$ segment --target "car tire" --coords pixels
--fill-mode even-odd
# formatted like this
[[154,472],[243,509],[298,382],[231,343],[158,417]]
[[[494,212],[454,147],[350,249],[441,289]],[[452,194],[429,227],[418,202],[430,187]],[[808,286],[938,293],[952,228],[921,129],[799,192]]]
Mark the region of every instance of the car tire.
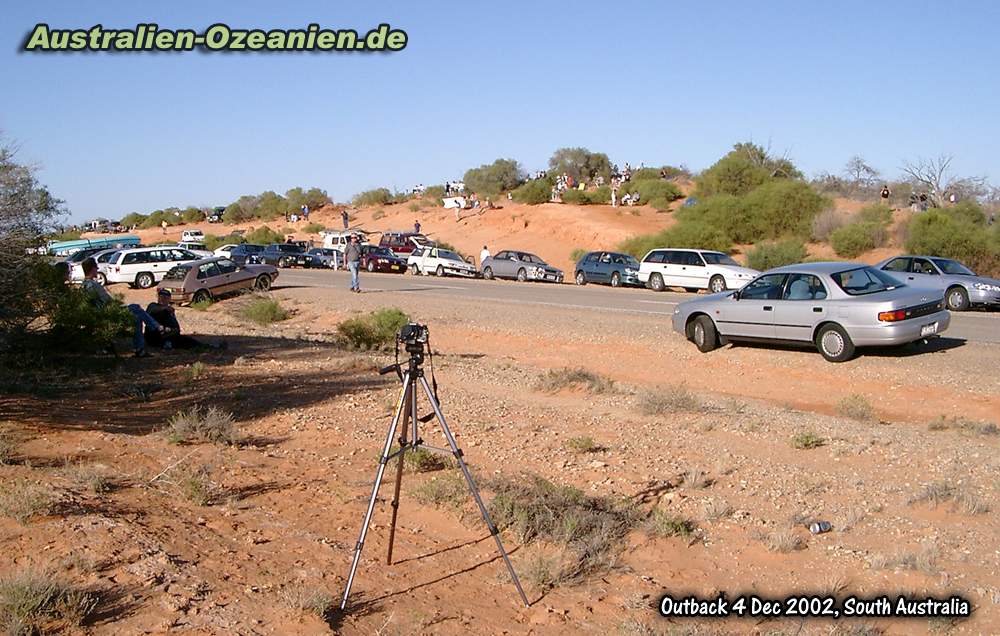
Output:
[[257,277],[254,284],[254,289],[259,292],[266,292],[270,290],[271,284],[271,280],[269,276],[266,275],[262,275]]
[[102,286],[106,286],[108,283],[106,275],[102,272],[98,272],[95,278],[98,283]]
[[849,360],[854,356],[855,347],[847,332],[839,325],[832,322],[821,327],[816,334],[815,343],[816,347],[826,360],[832,362],[844,362]]
[[420,274],[418,266],[415,263],[410,265],[410,272],[412,275],[416,275]]
[[576,271],[575,279],[575,283],[581,287],[587,283],[585,274],[582,270],[577,272]]
[[483,273],[483,278],[487,280],[492,280],[493,278],[493,273],[492,268],[488,266],[484,268]]
[[612,273],[610,281],[610,285],[613,287],[621,287],[621,277],[618,271]]
[[716,275],[712,276],[709,282],[709,289],[711,293],[719,293],[727,290],[727,286],[725,280],[722,276]]
[[192,298],[192,303],[200,303],[207,302],[211,301],[211,294],[206,290],[202,289],[195,292]]
[[375,265],[373,261],[369,260],[366,265],[366,269],[369,273],[373,273],[375,270]]
[[518,282],[526,282],[527,278],[526,271],[524,268],[522,268],[518,270],[517,275],[516,277]]
[[691,324],[690,331],[690,339],[696,346],[700,352],[705,353],[712,351],[718,347],[718,334],[714,323],[710,317],[703,315],[696,318]]
[[947,308],[952,311],[966,311],[969,307],[970,303],[967,291],[962,286],[953,286],[947,290],[945,297],[946,299]]
[[650,286],[654,291],[661,292],[665,290],[664,282],[661,274],[657,273],[652,273],[649,279]]
[[282,268],[287,268],[289,267],[288,260],[285,258],[279,258],[277,262],[277,267]]
[[148,272],[141,272],[136,277],[135,282],[135,286],[141,289],[147,289],[151,287],[155,284],[155,279],[154,275]]
[[442,265],[438,265],[435,271],[435,273],[438,277],[442,277],[445,275],[443,266]]

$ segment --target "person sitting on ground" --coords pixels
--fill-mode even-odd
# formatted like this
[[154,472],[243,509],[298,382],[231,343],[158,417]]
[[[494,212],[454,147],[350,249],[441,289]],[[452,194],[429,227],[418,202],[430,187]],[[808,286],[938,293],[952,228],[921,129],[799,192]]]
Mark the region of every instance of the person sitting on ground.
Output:
[[[136,304],[130,304],[125,307],[133,316],[134,320],[133,343],[134,356],[139,357],[148,357],[143,329],[144,324],[148,330],[158,332],[164,337],[173,331],[160,324],[144,310]],[[92,258],[88,258],[83,261],[82,266],[85,278],[82,287],[91,297],[93,302],[99,309],[116,301],[96,279],[98,268],[96,261]]]
[[150,346],[166,349],[190,349],[205,346],[217,348],[213,345],[207,345],[189,336],[183,335],[173,307],[170,302],[171,293],[164,289],[157,289],[157,300],[147,306],[146,312],[159,323],[168,329],[167,334],[156,330],[146,330],[145,335],[146,343]]

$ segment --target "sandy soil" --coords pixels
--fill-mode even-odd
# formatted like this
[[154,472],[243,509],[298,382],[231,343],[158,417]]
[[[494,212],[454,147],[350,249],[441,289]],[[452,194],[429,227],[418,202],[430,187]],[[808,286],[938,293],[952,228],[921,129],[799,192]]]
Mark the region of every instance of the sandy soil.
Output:
[[[206,353],[164,352],[147,361],[127,359],[105,371],[42,376],[0,401],[0,412],[25,438],[12,465],[0,466],[0,480],[37,482],[58,501],[49,513],[19,522],[0,516],[0,571],[46,570],[102,598],[85,629],[88,633],[387,634],[666,634],[995,633],[1000,630],[998,526],[994,511],[1000,503],[998,436],[988,428],[928,426],[940,415],[995,421],[1000,409],[1000,378],[983,371],[1000,365],[1000,346],[942,343],[932,351],[876,352],[842,365],[826,364],[815,352],[731,346],[704,356],[653,318],[520,305],[514,317],[501,303],[429,299],[417,293],[350,294],[336,289],[287,288],[274,293],[295,315],[266,329],[237,318],[241,298],[219,302],[204,313],[182,307],[180,318],[189,331],[230,346]],[[416,501],[425,483],[448,478],[451,470],[405,475],[394,566],[384,565],[390,490],[383,488],[348,614],[310,612],[317,594],[339,598],[396,392],[394,379],[373,372],[392,357],[349,350],[331,343],[336,325],[346,317],[383,306],[397,306],[431,327],[443,408],[488,499],[490,479],[535,474],[590,495],[628,500],[646,514],[655,508],[696,524],[688,537],[657,538],[636,527],[599,572],[549,589],[538,569],[555,548],[503,534],[533,605],[519,606],[487,533],[466,500],[461,512]],[[968,621],[914,619],[827,622],[747,619],[705,623],[661,619],[651,607],[664,592],[711,595],[719,591],[780,595],[795,592],[961,594],[973,601],[976,614]],[[164,429],[169,415],[198,402],[233,411],[242,440],[237,446],[170,444]],[[542,373],[580,366],[613,381],[613,389],[598,393],[571,387],[548,394],[536,385]],[[211,484],[207,506],[182,495],[192,473],[202,466]],[[646,395],[684,396],[683,384],[696,401],[647,415]],[[863,420],[842,416],[842,399],[859,395],[875,412]],[[115,481],[110,492],[91,492],[83,468],[102,471]],[[790,440],[808,431],[824,439],[818,448],[798,450]],[[833,531],[813,537],[802,524],[815,518],[831,521]],[[596,442],[594,452],[573,452],[566,442],[585,435]],[[941,496],[936,506],[920,500],[929,487]],[[426,427],[426,442],[443,446],[440,434]],[[146,302],[150,292],[128,291],[129,299]]]

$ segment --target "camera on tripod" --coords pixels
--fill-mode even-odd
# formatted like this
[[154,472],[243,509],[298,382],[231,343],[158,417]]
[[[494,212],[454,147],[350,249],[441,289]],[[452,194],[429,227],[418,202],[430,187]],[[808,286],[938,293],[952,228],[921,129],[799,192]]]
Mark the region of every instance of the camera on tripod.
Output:
[[422,352],[429,339],[429,328],[425,325],[414,323],[408,323],[402,327],[397,335],[398,342],[402,343],[408,353]]

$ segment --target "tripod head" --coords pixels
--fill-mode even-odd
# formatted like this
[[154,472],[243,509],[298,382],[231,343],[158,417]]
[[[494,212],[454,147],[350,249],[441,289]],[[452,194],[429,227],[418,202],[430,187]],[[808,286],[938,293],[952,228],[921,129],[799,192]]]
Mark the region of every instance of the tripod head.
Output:
[[424,361],[425,352],[430,354],[429,341],[429,330],[427,326],[416,323],[408,323],[401,328],[396,338],[396,363],[379,370],[379,374],[383,375],[394,371],[401,380],[403,379],[402,364],[399,360],[400,343],[405,351],[409,356],[407,366],[411,376],[422,375],[422,365]]

